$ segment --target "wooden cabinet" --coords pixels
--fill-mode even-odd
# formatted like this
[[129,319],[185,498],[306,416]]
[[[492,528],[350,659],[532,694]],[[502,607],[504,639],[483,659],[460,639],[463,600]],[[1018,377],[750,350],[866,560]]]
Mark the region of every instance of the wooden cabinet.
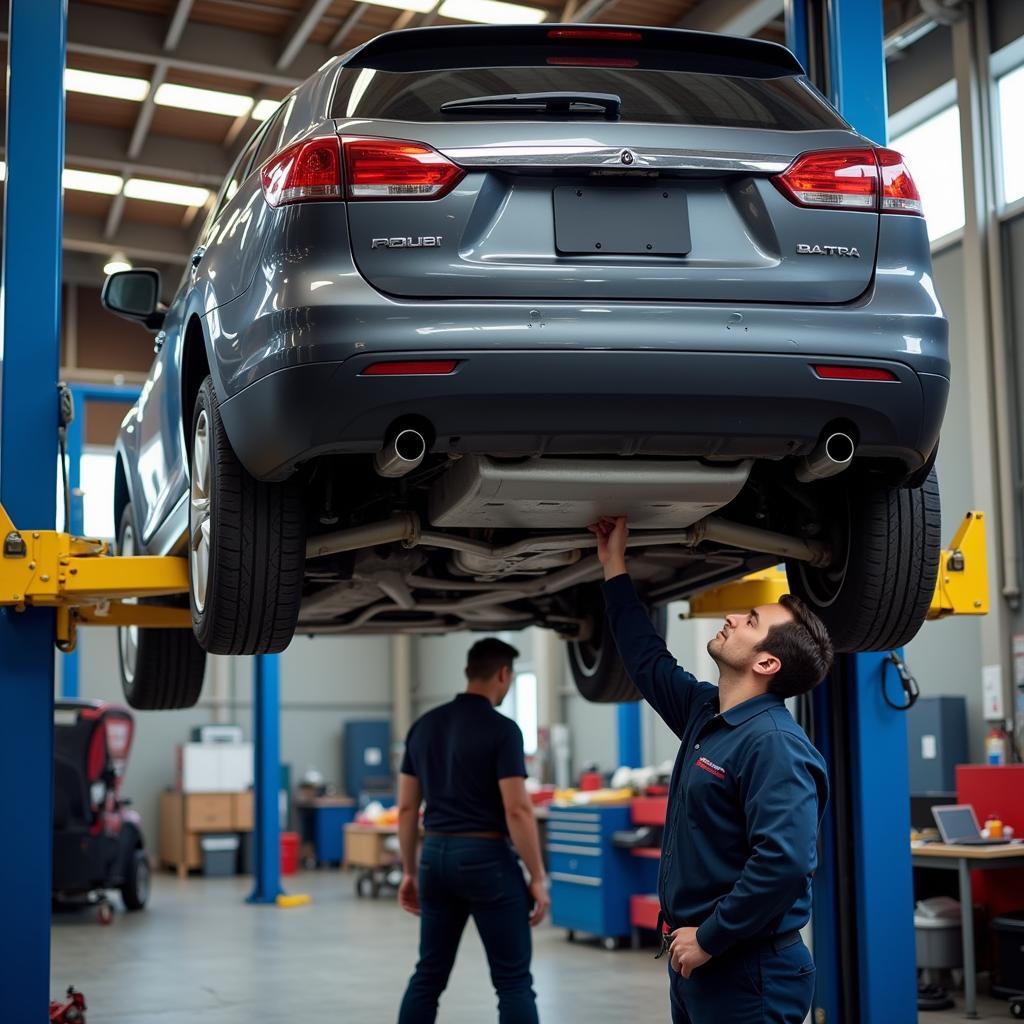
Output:
[[161,794],[160,811],[160,860],[163,865],[177,869],[179,877],[185,877],[189,870],[198,869],[202,866],[200,836],[205,833],[232,833],[253,831],[253,793],[184,793],[166,791]]

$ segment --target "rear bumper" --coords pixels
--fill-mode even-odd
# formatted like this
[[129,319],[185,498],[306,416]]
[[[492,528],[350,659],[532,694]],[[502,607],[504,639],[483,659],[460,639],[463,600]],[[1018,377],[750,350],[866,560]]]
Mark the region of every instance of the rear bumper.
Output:
[[778,458],[807,452],[826,428],[841,423],[858,438],[858,457],[897,459],[911,472],[923,464],[935,446],[948,392],[948,378],[940,373],[921,372],[901,360],[842,358],[841,362],[885,368],[898,379],[890,382],[820,380],[812,369],[813,362],[836,361],[838,356],[724,351],[695,351],[524,349],[415,349],[416,359],[457,358],[460,365],[445,376],[364,376],[368,364],[409,355],[409,351],[363,353],[340,360],[286,366],[261,377],[221,404],[221,413],[232,444],[248,471],[263,479],[284,479],[302,462],[323,454],[373,452],[396,421],[413,416],[430,424],[434,452],[484,452],[492,454],[633,454],[725,458]]

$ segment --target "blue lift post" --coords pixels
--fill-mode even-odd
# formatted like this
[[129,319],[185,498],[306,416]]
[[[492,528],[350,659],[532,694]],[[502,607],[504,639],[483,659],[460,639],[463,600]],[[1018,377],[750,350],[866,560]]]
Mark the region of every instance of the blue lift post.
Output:
[[[849,796],[844,807],[831,809],[823,831],[823,865],[816,878],[814,929],[819,970],[815,1006],[829,1022],[915,1021],[917,1017],[912,873],[909,846],[909,775],[906,721],[902,713],[889,707],[882,696],[886,654],[843,655],[831,680],[815,694],[814,718],[818,743]],[[787,41],[805,67],[820,71],[818,84],[856,130],[882,145],[887,139],[887,117],[882,0],[786,0]],[[856,977],[843,977],[841,953],[853,932],[853,948],[846,950],[856,966]],[[842,921],[839,910],[848,905],[855,919]],[[838,835],[836,820],[841,820],[849,835]],[[843,898],[852,886],[853,902]]]
[[255,768],[254,802],[255,806],[253,865],[254,887],[246,901],[258,904],[274,904],[283,891],[280,882],[280,830],[279,823],[280,755],[280,687],[278,655],[262,655],[255,658],[253,674],[253,733]]
[[[81,491],[81,464],[85,445],[88,402],[133,402],[137,400],[141,389],[131,386],[75,384],[69,386],[74,400],[75,415],[68,428],[67,447],[68,471],[68,483],[70,494],[70,508],[69,523],[64,527],[74,536],[84,536],[84,506]],[[66,654],[61,662],[61,693],[64,698],[77,698],[80,694],[78,649]]]
[[618,766],[640,767],[643,763],[641,710],[641,702],[624,702],[617,705]]
[[[59,348],[64,100],[63,80],[67,23],[66,0],[12,0],[9,18],[7,128],[2,287],[3,312],[0,363],[0,499],[18,525],[55,528]],[[0,849],[0,869],[8,884],[0,936],[0,961],[3,965],[3,1016],[11,1022],[45,1020],[49,997],[52,819],[52,788],[55,612],[31,607],[24,611],[0,610],[0,691],[4,699],[3,731],[0,735],[0,776],[8,781],[7,812],[17,831]]]

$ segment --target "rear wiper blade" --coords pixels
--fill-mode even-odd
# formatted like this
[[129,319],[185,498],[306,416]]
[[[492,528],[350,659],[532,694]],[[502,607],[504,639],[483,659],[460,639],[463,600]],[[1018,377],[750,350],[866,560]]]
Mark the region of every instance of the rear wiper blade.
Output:
[[524,108],[537,110],[550,114],[575,114],[602,113],[607,120],[618,120],[620,113],[621,97],[615,94],[580,92],[552,92],[488,95],[448,101],[442,104],[440,110],[444,113],[468,113],[481,110],[498,113],[504,111],[520,114]]

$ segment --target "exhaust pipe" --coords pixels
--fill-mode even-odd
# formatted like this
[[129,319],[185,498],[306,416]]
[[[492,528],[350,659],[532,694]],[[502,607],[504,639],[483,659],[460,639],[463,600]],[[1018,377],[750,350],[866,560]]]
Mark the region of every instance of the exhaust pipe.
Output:
[[416,469],[422,462],[427,450],[426,438],[416,429],[407,428],[396,433],[375,455],[375,469],[380,476],[387,478],[399,478]]
[[795,470],[795,476],[801,483],[808,483],[833,476],[845,470],[851,463],[855,449],[854,441],[848,434],[841,432],[834,432],[823,438],[808,455],[803,458]]

